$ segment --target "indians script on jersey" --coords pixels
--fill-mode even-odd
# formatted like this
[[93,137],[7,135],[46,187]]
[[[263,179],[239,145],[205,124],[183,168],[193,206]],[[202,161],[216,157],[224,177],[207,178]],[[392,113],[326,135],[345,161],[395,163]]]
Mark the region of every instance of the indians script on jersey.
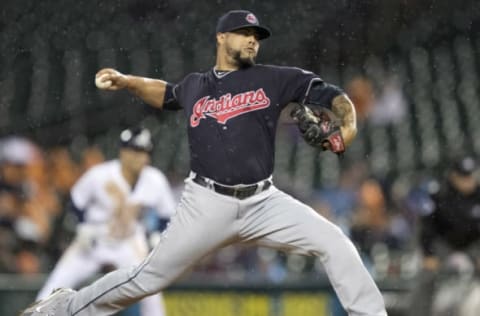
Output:
[[254,111],[268,107],[270,104],[270,100],[266,95],[262,87],[255,91],[249,91],[237,94],[233,96],[230,93],[223,95],[217,99],[210,99],[210,96],[206,96],[198,100],[194,105],[192,114],[190,118],[191,127],[195,127],[200,124],[200,120],[206,118],[206,115],[216,119],[218,123],[225,124],[229,119],[249,112]]

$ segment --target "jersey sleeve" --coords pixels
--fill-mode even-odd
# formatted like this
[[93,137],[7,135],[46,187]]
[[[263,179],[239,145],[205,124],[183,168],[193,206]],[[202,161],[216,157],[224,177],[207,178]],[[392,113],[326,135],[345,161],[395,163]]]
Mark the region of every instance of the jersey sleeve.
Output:
[[168,83],[167,84],[164,100],[163,108],[167,110],[178,110],[183,109],[182,102],[183,97],[183,93],[189,89],[186,86],[191,75],[187,75],[183,80],[176,84]]
[[300,68],[290,67],[282,67],[278,69],[281,73],[280,78],[283,78],[280,84],[282,93],[280,97],[282,104],[286,105],[291,102],[299,103],[303,101],[305,97],[310,85],[315,81],[323,81],[319,76],[314,73]]
[[79,210],[85,210],[90,202],[92,198],[95,191],[95,169],[90,169],[79,178],[71,190],[71,200],[75,208]]

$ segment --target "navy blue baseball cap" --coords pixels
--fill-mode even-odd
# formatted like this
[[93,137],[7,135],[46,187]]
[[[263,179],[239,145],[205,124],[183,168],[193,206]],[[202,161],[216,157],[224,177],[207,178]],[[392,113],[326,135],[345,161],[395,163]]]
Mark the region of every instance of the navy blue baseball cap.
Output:
[[216,29],[216,32],[219,33],[231,32],[237,30],[245,28],[253,28],[258,32],[259,41],[268,38],[271,34],[270,30],[266,27],[260,25],[258,19],[252,12],[244,10],[233,10],[228,12],[219,18]]

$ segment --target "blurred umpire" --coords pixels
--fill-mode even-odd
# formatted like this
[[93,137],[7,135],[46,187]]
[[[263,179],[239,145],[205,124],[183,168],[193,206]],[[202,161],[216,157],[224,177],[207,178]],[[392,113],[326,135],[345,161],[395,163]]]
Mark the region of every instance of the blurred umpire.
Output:
[[474,158],[470,156],[464,156],[453,163],[448,170],[443,184],[433,180],[428,186],[430,202],[420,217],[420,246],[423,254],[422,263],[422,270],[417,279],[418,284],[415,288],[412,297],[411,311],[410,315],[440,315],[439,309],[448,309],[456,315],[462,315],[457,309],[463,299],[463,294],[458,291],[449,296],[457,295],[459,301],[452,300],[449,307],[436,307],[435,294],[438,298],[440,271],[457,273],[462,272],[479,270],[480,262],[480,186],[476,176],[477,164]]

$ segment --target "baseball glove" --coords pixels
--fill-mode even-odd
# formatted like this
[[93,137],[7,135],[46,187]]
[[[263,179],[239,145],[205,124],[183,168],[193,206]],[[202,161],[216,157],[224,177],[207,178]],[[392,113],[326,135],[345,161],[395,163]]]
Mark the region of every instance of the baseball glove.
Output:
[[297,123],[302,136],[307,143],[312,146],[321,148],[323,150],[329,150],[337,154],[342,154],[345,150],[345,145],[340,130],[340,126],[330,119],[330,118],[325,112],[315,113],[308,106],[297,104],[293,109],[290,114]]

